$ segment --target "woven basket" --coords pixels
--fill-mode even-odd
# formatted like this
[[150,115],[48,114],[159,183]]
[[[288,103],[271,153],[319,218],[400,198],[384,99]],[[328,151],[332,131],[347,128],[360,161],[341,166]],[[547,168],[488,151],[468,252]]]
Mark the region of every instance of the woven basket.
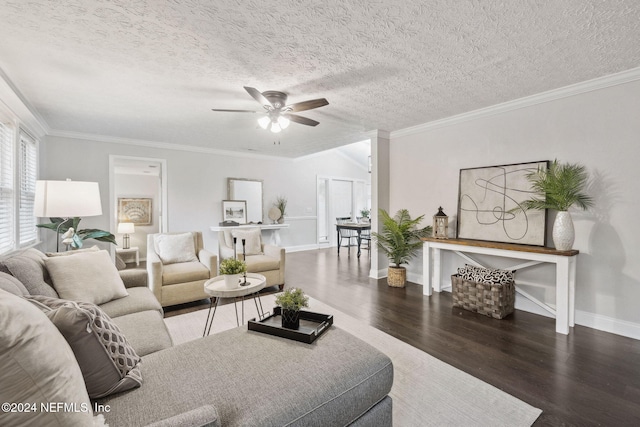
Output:
[[403,267],[393,267],[389,266],[388,271],[388,278],[387,276],[388,285],[392,287],[405,287],[406,279],[406,269]]
[[457,275],[452,275],[452,288],[453,306],[462,308],[470,311],[479,313],[497,319],[501,319],[514,312],[515,294],[515,283],[511,282],[506,284],[493,284],[474,282],[465,280]]

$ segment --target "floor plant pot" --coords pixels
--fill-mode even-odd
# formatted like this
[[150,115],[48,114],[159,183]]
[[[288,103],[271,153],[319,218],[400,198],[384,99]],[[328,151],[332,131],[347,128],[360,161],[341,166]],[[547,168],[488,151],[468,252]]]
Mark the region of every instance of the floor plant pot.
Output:
[[392,287],[405,287],[406,279],[406,269],[403,267],[399,267],[389,266],[388,271],[388,285]]
[[300,326],[300,320],[299,318],[300,314],[299,310],[294,310],[282,309],[281,314],[282,315],[281,322],[283,328],[293,329],[297,330]]
[[554,222],[552,233],[552,238],[556,249],[562,251],[571,250],[574,242],[575,236],[574,226],[571,215],[568,211],[559,211]]
[[230,289],[232,289],[238,287],[240,278],[242,277],[242,274],[233,274],[231,275],[224,275],[225,286]]

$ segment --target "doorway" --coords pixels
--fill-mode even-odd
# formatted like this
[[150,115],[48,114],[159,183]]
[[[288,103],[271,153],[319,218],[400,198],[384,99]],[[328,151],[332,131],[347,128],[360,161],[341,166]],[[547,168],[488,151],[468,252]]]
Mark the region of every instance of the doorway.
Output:
[[[111,155],[109,159],[110,165],[110,188],[109,192],[110,220],[110,230],[116,237],[119,247],[122,247],[123,235],[117,233],[118,223],[123,220],[124,207],[130,204],[138,202],[148,210],[146,219],[137,218],[132,222],[136,222],[134,233],[130,234],[130,247],[138,248],[140,259],[145,261],[147,250],[147,235],[150,234],[168,231],[167,208],[166,160],[162,159]],[[130,222],[130,218],[124,221]]]
[[335,229],[336,217],[350,217],[355,223],[360,215],[361,210],[370,206],[370,200],[367,195],[368,194],[366,181],[348,178],[325,177],[317,176],[317,183],[318,244],[324,246],[330,245],[333,246],[337,245]]

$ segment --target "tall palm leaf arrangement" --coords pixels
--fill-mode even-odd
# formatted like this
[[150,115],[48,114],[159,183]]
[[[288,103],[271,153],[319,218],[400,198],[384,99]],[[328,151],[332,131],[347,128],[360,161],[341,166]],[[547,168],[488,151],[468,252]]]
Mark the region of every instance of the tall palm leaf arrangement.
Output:
[[525,211],[531,209],[536,210],[553,209],[559,211],[567,211],[571,206],[575,205],[585,210],[593,205],[593,199],[584,192],[588,179],[588,174],[585,167],[581,165],[565,163],[561,164],[555,159],[547,170],[539,169],[528,174],[527,179],[532,183],[532,189],[537,195],[522,203],[521,208]]
[[379,214],[382,221],[382,233],[373,232],[372,235],[377,245],[388,257],[393,264],[397,267],[410,261],[422,246],[420,238],[430,236],[433,227],[429,226],[422,228],[418,228],[418,224],[423,220],[424,214],[412,220],[407,209],[400,209],[393,218],[384,209],[380,209]]

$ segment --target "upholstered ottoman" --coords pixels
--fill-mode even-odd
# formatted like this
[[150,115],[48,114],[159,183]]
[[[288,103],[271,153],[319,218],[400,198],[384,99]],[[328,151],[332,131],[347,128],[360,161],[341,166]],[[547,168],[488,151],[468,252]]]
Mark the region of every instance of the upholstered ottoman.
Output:
[[373,347],[350,334],[334,326],[310,345],[248,330],[244,326],[143,356],[142,373],[144,384],[139,388],[103,399],[98,402],[109,406],[112,411],[103,414],[111,427],[148,424],[158,422],[162,425],[177,425],[187,423],[191,425],[254,426],[344,426],[349,425],[392,426],[391,400],[388,396],[393,380],[393,367],[390,359]]

